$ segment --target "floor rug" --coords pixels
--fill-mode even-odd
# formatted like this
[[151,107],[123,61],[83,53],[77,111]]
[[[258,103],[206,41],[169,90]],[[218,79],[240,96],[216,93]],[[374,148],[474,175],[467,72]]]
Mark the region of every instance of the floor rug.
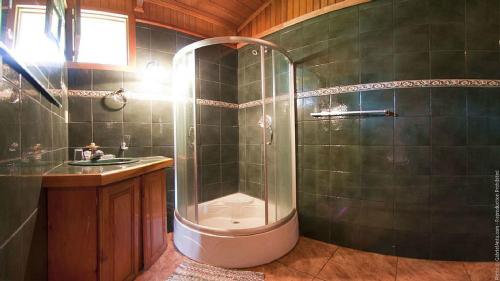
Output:
[[186,260],[176,268],[175,272],[166,280],[169,281],[260,281],[264,280],[264,274],[262,273],[249,271],[231,270],[198,263],[190,260]]

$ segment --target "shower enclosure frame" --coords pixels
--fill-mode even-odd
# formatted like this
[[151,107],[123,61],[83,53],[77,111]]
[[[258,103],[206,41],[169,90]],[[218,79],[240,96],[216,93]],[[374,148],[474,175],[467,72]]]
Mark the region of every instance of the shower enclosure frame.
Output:
[[[233,44],[242,43],[256,45],[260,52],[260,85],[261,97],[258,101],[262,107],[262,111],[260,115],[263,119],[262,134],[263,184],[264,190],[263,195],[265,219],[263,225],[249,228],[225,229],[206,226],[199,223],[199,214],[200,184],[198,172],[198,135],[196,121],[197,112],[196,83],[189,91],[189,98],[194,98],[192,108],[194,126],[183,133],[188,132],[188,140],[183,143],[190,143],[190,137],[194,140],[192,144],[192,160],[194,164],[192,170],[188,169],[188,174],[193,174],[193,187],[194,198],[192,198],[194,207],[194,220],[192,217],[192,213],[185,218],[179,213],[179,176],[178,165],[175,165],[176,189],[175,197],[174,240],[180,251],[193,259],[224,267],[246,267],[266,263],[278,258],[292,249],[298,239],[298,219],[296,208],[296,160],[295,97],[295,68],[293,60],[285,50],[276,44],[261,39],[237,36],[226,36],[206,39],[190,44],[177,52],[174,57],[174,68],[178,61],[188,55],[186,63],[190,65],[196,61],[195,50],[212,45]],[[289,126],[290,141],[285,144],[290,146],[290,186],[287,192],[291,192],[291,196],[285,200],[291,204],[285,206],[286,210],[280,219],[277,210],[279,206],[277,194],[275,202],[276,208],[273,222],[269,223],[269,185],[267,173],[267,160],[266,155],[268,151],[267,134],[268,126],[266,126],[266,104],[272,103],[274,116],[276,112],[277,92],[276,82],[275,50],[285,58],[288,66],[282,69],[288,70],[288,95],[285,90],[282,96],[288,99],[288,123],[282,126]],[[271,49],[272,85],[272,97],[266,97],[266,74],[265,53],[267,48]],[[236,244],[244,252],[255,252],[253,257],[245,256],[245,260],[224,262],[225,256],[234,256],[240,254],[233,252]],[[202,258],[208,254],[204,252],[204,248],[212,247],[217,244],[228,252],[218,250],[217,258]],[[178,142],[177,135],[174,139],[176,160],[178,156]],[[184,240],[178,246],[175,233],[186,237],[179,238]],[[179,126],[176,106],[174,126]],[[270,124],[271,132],[271,142],[274,137],[273,124]],[[262,241],[275,241],[271,247]],[[187,246],[183,244],[193,242],[195,244]],[[276,122],[275,116],[271,119]],[[179,133],[176,127],[175,132]],[[274,166],[279,164],[274,162]],[[218,236],[218,240],[214,241]]]

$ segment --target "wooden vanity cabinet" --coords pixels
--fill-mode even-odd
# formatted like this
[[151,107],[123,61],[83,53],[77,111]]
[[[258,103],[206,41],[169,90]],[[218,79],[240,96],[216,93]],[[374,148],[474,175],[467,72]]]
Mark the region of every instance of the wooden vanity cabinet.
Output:
[[140,269],[140,224],[141,220],[140,211],[140,178],[136,178],[107,186],[99,189],[98,217],[99,221],[98,239],[99,243],[99,280],[133,280]]
[[142,177],[142,210],[143,252],[143,261],[144,269],[148,269],[162,254],[167,249],[167,238],[165,234],[166,222],[166,177],[164,171],[157,171],[152,173],[147,174]]
[[166,228],[166,181],[164,169],[104,186],[94,187],[49,188],[47,192],[48,208],[48,280],[88,280],[111,281],[133,280],[142,268],[149,268],[161,255],[167,247]]

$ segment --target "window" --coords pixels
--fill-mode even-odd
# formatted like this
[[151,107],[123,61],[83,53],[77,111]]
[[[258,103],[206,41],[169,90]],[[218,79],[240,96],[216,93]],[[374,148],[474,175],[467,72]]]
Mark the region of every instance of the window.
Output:
[[[46,10],[45,6],[18,6],[17,8],[15,34],[14,49],[14,53],[23,61],[32,63],[41,62],[60,62],[64,61],[63,48],[58,46],[56,42],[47,37],[45,31],[45,14]],[[60,39],[64,42],[64,38]]]
[[111,65],[124,66],[128,65],[128,20],[127,16],[102,12],[86,10],[81,10],[81,25],[80,43],[78,53],[77,62],[86,63],[106,64]]

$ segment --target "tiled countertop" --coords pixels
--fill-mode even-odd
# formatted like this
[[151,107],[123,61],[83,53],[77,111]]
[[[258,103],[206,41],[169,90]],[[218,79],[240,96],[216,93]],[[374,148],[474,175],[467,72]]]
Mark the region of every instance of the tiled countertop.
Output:
[[48,188],[79,187],[93,187],[105,185],[115,182],[134,177],[157,170],[166,168],[173,165],[173,159],[160,156],[154,156],[152,157],[140,157],[138,162],[120,165],[98,166],[72,166],[65,163],[53,169],[43,176],[43,187]]

